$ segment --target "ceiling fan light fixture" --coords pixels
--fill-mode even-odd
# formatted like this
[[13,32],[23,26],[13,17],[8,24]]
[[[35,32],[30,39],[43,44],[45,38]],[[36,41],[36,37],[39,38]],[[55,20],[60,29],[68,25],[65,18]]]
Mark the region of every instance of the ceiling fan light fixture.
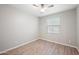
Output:
[[44,12],[45,12],[45,9],[42,9],[39,11]]
[[40,11],[43,12],[45,12],[47,8],[50,8],[55,6],[53,4],[49,5],[51,4],[42,4],[36,5],[38,4],[33,4],[33,6],[40,8],[41,7]]
[[47,8],[45,6],[43,9],[42,7],[40,11],[42,12],[45,12]]

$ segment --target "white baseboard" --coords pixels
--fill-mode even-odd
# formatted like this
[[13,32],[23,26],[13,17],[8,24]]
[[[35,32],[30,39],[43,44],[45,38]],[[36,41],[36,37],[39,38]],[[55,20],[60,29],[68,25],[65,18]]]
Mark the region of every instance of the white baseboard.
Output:
[[0,52],[0,54],[4,53],[13,49],[15,49],[22,46],[32,42],[37,40],[39,39],[33,39],[33,40],[26,42],[14,47],[10,48]]
[[67,44],[54,41],[46,39],[41,39],[44,40],[52,42],[63,45],[75,48],[78,50],[78,47],[76,46],[71,45]]
[[77,48],[77,49],[79,53],[79,48]]

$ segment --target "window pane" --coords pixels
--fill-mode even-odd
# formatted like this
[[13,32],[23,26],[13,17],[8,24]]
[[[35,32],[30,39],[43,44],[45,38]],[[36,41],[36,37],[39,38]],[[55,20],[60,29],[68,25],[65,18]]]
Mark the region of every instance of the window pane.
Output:
[[59,26],[55,26],[54,28],[53,26],[53,33],[59,33]]
[[48,29],[48,33],[59,33],[59,26],[49,26]]
[[48,33],[53,33],[53,28],[54,27],[50,26],[48,28]]

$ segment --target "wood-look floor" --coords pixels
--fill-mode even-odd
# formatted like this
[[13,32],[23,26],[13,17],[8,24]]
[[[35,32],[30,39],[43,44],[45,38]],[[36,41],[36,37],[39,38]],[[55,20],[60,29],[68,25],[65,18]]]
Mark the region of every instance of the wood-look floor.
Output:
[[78,55],[79,54],[76,48],[66,46],[55,43],[43,40],[39,39],[40,40],[37,40],[33,42],[26,45],[20,47],[7,52],[2,54],[3,55]]

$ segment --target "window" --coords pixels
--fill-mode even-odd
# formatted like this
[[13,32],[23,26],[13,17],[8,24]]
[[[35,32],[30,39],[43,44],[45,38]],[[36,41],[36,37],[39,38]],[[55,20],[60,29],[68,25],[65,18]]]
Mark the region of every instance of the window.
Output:
[[48,33],[59,33],[60,31],[60,17],[56,16],[52,17],[51,18],[47,20],[48,28]]

